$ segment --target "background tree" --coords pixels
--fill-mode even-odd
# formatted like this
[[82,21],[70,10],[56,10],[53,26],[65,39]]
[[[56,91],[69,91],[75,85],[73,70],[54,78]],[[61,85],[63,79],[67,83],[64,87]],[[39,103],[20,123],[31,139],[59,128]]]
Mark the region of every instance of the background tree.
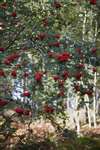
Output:
[[[84,102],[84,95],[87,94],[90,98],[94,95],[95,91],[94,87],[96,86],[94,80],[93,80],[96,75],[96,46],[95,44],[98,31],[97,21],[95,20],[97,9],[94,2],[88,1],[78,1],[74,0],[64,1],[32,1],[8,1],[6,2],[1,2],[0,6],[1,10],[0,14],[1,18],[0,28],[2,37],[1,38],[0,56],[1,66],[1,76],[3,80],[7,83],[7,81],[10,82],[10,95],[6,93],[4,95],[6,98],[11,97],[11,92],[14,87],[14,83],[12,86],[12,81],[16,79],[22,84],[22,88],[21,95],[24,102],[22,106],[23,107],[31,107],[33,112],[33,105],[36,105],[34,110],[40,114],[44,112],[48,115],[48,114],[52,114],[53,118],[57,114],[64,113],[64,101],[66,101],[67,97],[68,90],[70,89],[69,82],[70,81],[72,85],[74,91],[76,95],[79,94],[80,98],[79,104]],[[16,113],[25,114],[23,110],[15,109]],[[30,100],[32,105],[30,106]]]

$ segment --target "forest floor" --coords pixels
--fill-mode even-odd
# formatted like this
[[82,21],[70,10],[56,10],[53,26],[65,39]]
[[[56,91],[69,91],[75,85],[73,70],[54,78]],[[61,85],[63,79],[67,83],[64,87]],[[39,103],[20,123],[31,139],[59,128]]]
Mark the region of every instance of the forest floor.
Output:
[[[9,117],[15,112],[8,110],[4,116],[6,116],[6,119],[1,113],[0,118],[0,150],[48,150],[46,149],[53,150],[100,150],[100,122],[98,119],[98,124],[96,128],[89,128],[87,124],[83,126],[82,126],[81,130],[82,136],[80,137],[75,136],[75,140],[71,139],[71,137],[67,137],[67,140],[66,137],[60,136],[59,135],[55,137],[54,133],[55,134],[56,134],[54,129],[53,129],[49,123],[48,122],[45,126],[45,123],[41,124],[42,126],[42,128],[38,127],[38,125],[37,125],[34,127],[33,123],[31,126],[31,130],[28,130],[28,126],[24,124],[26,123],[22,119],[22,123],[18,116],[14,117],[13,120]],[[48,130],[50,127],[50,132],[49,136],[51,136],[52,140],[50,142],[49,140],[45,138],[45,139],[43,142],[41,139],[45,137],[46,133],[44,132],[48,132]],[[32,135],[33,131],[36,134],[35,139]],[[27,116],[26,118],[23,118],[27,121],[28,120]],[[36,143],[36,138],[40,140],[41,141],[37,141]],[[30,136],[32,140],[30,142],[29,136]],[[41,137],[38,138],[38,134],[40,136],[41,134]],[[27,142],[27,143],[24,142],[28,141]],[[57,144],[57,145],[55,144],[56,142]],[[15,145],[15,149],[14,147]]]

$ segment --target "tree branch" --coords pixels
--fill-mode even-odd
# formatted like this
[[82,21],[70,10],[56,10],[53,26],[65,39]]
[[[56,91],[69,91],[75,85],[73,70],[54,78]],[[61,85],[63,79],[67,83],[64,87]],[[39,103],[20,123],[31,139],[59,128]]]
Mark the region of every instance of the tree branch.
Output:
[[25,28],[26,27],[22,27],[16,35],[15,37],[6,48],[7,49],[12,46],[17,39],[17,38],[20,34]]

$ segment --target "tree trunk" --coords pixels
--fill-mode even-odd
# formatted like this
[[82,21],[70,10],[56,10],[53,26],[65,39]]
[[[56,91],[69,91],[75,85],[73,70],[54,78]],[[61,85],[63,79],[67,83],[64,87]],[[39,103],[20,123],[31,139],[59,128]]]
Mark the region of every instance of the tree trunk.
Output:
[[94,75],[94,90],[93,103],[93,120],[94,126],[96,129],[96,72]]
[[86,102],[86,107],[88,118],[89,128],[91,128],[91,122],[92,124],[91,119],[90,111],[89,104],[89,98],[87,94],[86,96],[85,94],[84,99],[87,103]]

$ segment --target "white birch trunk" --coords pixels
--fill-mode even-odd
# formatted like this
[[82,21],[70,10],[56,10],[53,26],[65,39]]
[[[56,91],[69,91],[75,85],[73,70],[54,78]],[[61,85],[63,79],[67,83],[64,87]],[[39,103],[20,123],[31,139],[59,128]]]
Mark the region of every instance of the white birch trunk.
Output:
[[[91,123],[92,123],[91,119],[91,115],[89,105],[89,103],[86,103],[86,105],[88,117],[89,128],[91,128]],[[86,102],[89,102],[89,98],[88,95],[85,94],[84,99]]]
[[87,112],[88,110],[87,115],[88,113],[88,118],[89,128],[93,127],[91,125],[92,122],[91,121],[90,109],[89,106],[85,106],[87,107]]
[[76,106],[76,118],[75,118],[77,130],[77,133],[79,136],[80,132],[80,124],[79,115],[79,111],[77,109],[78,109],[78,105],[79,97],[77,94],[75,94]]
[[85,38],[86,28],[86,22],[87,16],[87,12],[86,9],[84,13],[86,14],[84,14],[83,23],[82,35],[82,39],[84,42]]
[[96,129],[96,72],[94,75],[94,90],[93,103],[93,120],[94,126]]
[[75,119],[77,130],[77,134],[80,135],[80,124],[79,117],[79,113],[76,109],[76,113],[75,111],[76,115]]

